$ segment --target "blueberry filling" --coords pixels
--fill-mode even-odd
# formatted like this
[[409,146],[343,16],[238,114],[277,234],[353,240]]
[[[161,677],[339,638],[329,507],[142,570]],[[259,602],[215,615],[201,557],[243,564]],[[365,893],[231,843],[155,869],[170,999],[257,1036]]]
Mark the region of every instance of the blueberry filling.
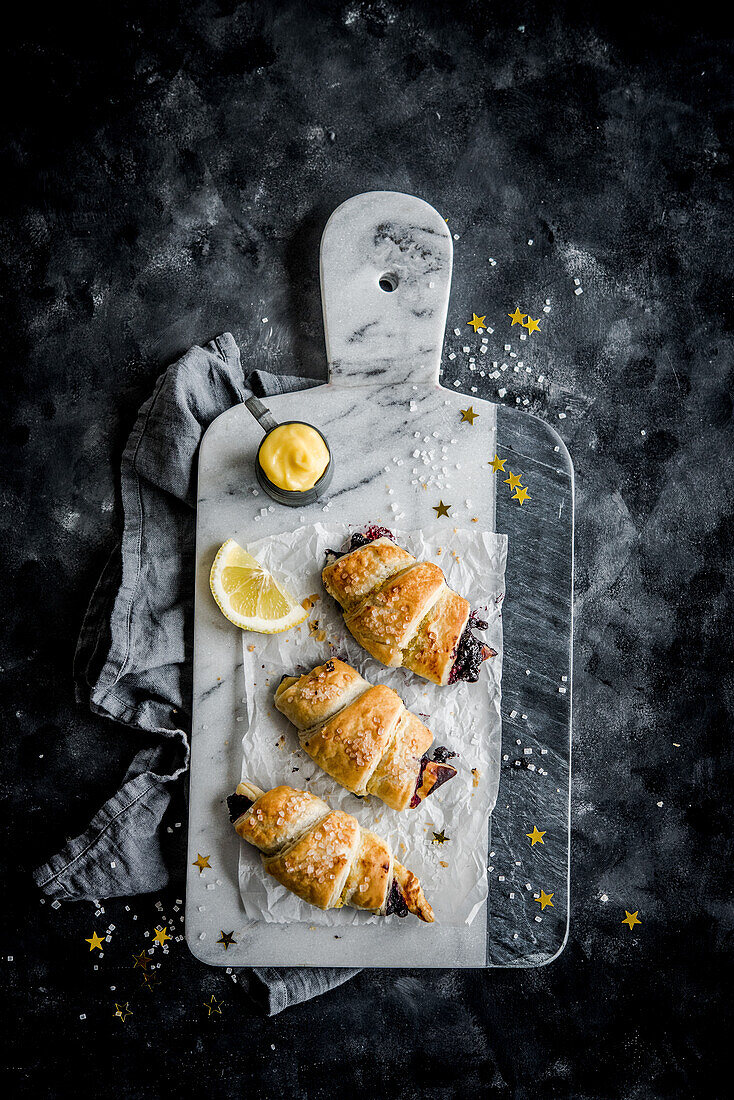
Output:
[[[420,802],[439,787],[456,775],[456,768],[447,763],[448,759],[455,757],[456,753],[442,746],[437,746],[433,753],[433,760],[425,753],[421,759],[419,772],[416,782],[414,793],[411,799],[410,808],[416,808]],[[426,768],[430,765],[430,777],[425,776]],[[427,789],[423,790],[426,777],[430,781],[425,783]]]
[[482,663],[490,657],[496,656],[496,652],[472,634],[472,628],[482,630],[487,629],[489,623],[478,618],[475,610],[470,616],[465,628],[458,643],[455,660],[449,676],[449,684],[459,681],[477,682]]
[[407,916],[409,911],[404,897],[396,880],[393,879],[386,906],[385,915],[397,914],[401,918]]
[[253,800],[241,794],[234,793],[226,798],[229,813],[230,821],[234,822],[246,812],[253,804]]
[[326,549],[327,564],[331,564],[336,560],[343,556],[373,541],[382,537],[386,537],[394,541],[392,532],[388,529],[384,527],[376,525],[371,525],[364,529],[364,533],[354,532],[346,549],[338,551],[331,549]]

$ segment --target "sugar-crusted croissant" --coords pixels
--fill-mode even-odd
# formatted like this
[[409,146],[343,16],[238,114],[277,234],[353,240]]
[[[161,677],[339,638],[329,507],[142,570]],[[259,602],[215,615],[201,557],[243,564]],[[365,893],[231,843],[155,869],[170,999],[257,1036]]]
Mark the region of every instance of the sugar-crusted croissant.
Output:
[[382,915],[413,913],[425,922],[433,922],[434,916],[416,876],[395,860],[389,842],[360,826],[356,818],[342,811],[332,811],[326,802],[311,793],[280,785],[265,792],[247,780],[239,784],[234,794],[227,799],[231,819],[239,836],[260,850],[265,870],[284,886],[305,901],[324,910],[348,905]]
[[416,807],[429,793],[456,775],[456,769],[445,761],[453,754],[442,748],[435,750],[436,760],[428,760],[433,735],[420,719],[406,708],[397,693],[385,685],[372,686],[351,666],[335,658],[299,677],[284,677],[275,693],[275,705],[298,729],[301,746],[319,766],[348,790],[360,796],[372,794],[397,811]]
[[[476,639],[471,632],[469,602],[448,587],[442,569],[430,562],[420,562],[385,536],[367,542],[362,535],[354,535],[350,550],[328,563],[321,574],[325,589],[342,605],[346,625],[357,641],[375,658],[389,667],[404,667],[441,686],[461,679],[477,681],[482,662],[496,653]],[[487,626],[476,622],[478,628]]]

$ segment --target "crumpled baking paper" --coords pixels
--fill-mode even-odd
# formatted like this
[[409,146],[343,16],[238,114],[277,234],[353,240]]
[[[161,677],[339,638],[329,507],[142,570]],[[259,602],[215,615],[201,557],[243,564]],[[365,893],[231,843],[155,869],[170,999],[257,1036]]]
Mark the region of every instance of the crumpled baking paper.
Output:
[[[362,825],[390,839],[396,859],[418,875],[438,922],[444,925],[470,924],[487,897],[488,819],[496,801],[501,757],[500,687],[502,660],[502,606],[507,536],[438,526],[429,531],[392,531],[396,542],[420,560],[434,560],[443,570],[450,587],[466,597],[489,628],[476,634],[498,653],[483,664],[479,681],[440,687],[404,669],[388,669],[365,653],[345,627],[340,606],[322,589],[321,573],[327,548],[343,549],[353,529],[345,524],[330,523],[306,527],[248,544],[248,550],[299,599],[318,597],[304,625],[274,636],[243,632],[244,703],[243,776],[265,790],[282,783],[314,792],[330,805],[354,815]],[[459,773],[414,810],[394,811],[372,796],[360,799],[340,786],[300,749],[296,728],[274,708],[273,695],[283,675],[300,674],[336,656],[353,666],[371,683],[384,683],[396,690],[407,707],[419,715],[434,735],[434,746],[444,745],[459,755],[451,761]],[[247,917],[255,920],[341,926],[387,919],[347,907],[323,911],[300,900],[264,872],[258,850],[243,842],[239,862],[239,885]],[[445,843],[434,842],[434,832],[447,836]]]

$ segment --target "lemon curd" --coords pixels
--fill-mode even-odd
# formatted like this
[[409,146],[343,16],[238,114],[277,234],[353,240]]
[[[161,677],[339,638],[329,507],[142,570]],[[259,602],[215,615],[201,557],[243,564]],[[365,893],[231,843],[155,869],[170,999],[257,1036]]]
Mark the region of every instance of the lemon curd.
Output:
[[305,423],[296,422],[279,425],[267,434],[259,450],[259,463],[267,479],[281,490],[302,492],[312,489],[323,475],[330,461],[330,453],[324,440],[317,430]]

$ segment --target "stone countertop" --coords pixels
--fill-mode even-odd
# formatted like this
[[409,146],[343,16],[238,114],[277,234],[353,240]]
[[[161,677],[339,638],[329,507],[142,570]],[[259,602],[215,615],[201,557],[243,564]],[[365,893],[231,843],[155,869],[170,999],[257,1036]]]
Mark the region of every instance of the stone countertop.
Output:
[[[684,28],[642,7],[598,14],[596,5],[455,6],[376,1],[302,6],[289,1],[254,5],[118,5],[106,24],[58,11],[45,22],[29,11],[5,40],[5,129],[3,535],[5,636],[0,657],[6,754],[2,794],[14,828],[4,846],[9,920],[1,958],[19,1096],[47,1089],[50,1065],[82,1095],[97,1095],[100,1062],[122,1096],[150,1095],[173,1082],[184,1094],[327,1096],[335,1083],[363,1094],[618,1097],[695,1095],[720,1049],[711,1017],[723,971],[728,888],[717,853],[727,847],[732,635],[726,592],[731,569],[732,455],[730,232],[725,110],[730,64],[724,39],[693,10]],[[140,738],[91,716],[74,702],[70,666],[84,606],[111,545],[118,514],[115,468],[135,414],[162,368],[192,343],[231,329],[247,366],[322,377],[325,363],[317,262],[319,238],[328,214],[350,194],[382,187],[418,194],[446,215],[454,240],[454,273],[443,365],[445,384],[537,414],[560,431],[575,461],[577,524],[571,942],[552,966],[524,972],[370,971],[320,1000],[269,1021],[253,1013],[239,988],[174,942],[151,992],[132,970],[132,915],[151,929],[157,897],[108,901],[103,919],[119,932],[95,973],[84,940],[99,921],[87,904],[42,905],[25,872],[78,832],[119,781]],[[502,354],[514,307],[540,319],[518,372]],[[473,310],[494,327],[484,378],[462,350]],[[171,812],[171,866],[183,867],[183,792]],[[183,887],[176,881],[160,900],[170,912]],[[116,999],[131,1002],[126,1023],[113,1016]],[[202,1007],[213,995],[224,1002],[221,1018]],[[621,923],[626,910],[640,912],[634,932]],[[509,368],[492,380],[492,361]]]

